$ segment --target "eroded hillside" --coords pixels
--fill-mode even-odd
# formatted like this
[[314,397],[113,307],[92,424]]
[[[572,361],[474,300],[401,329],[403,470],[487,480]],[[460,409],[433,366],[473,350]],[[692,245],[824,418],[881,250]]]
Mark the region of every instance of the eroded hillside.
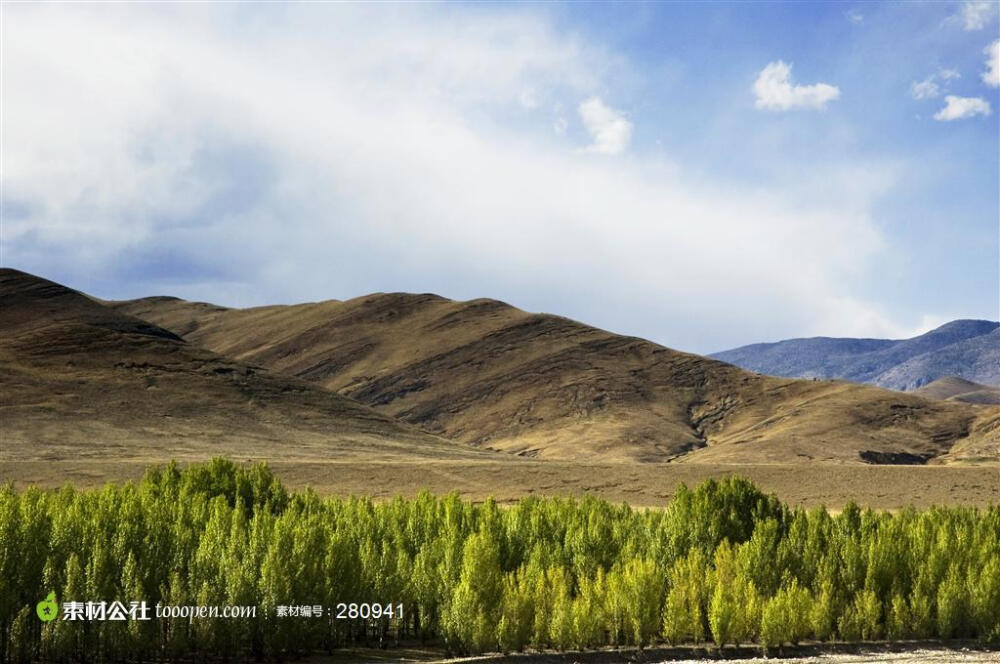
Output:
[[846,382],[781,379],[754,374],[716,360],[672,350],[641,339],[617,335],[557,316],[528,313],[494,300],[453,301],[436,296],[393,293],[339,301],[235,310],[165,297],[113,303],[117,309],[155,323],[216,352],[308,380],[435,433],[476,446],[539,458],[754,463],[821,461],[884,463],[944,462],[953,446],[960,444],[967,458],[995,455],[997,410],[937,401]]

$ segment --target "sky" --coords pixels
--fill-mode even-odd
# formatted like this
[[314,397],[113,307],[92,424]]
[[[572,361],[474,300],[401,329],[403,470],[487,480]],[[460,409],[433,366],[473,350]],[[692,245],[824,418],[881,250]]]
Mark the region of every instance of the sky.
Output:
[[883,3],[270,3],[2,4],[2,215],[0,261],[107,299],[163,294],[236,306],[351,298],[373,292],[434,292],[454,299],[496,298],[530,311],[554,313],[701,354],[749,343],[805,336],[909,337],[956,318],[1000,319],[1000,3],[975,1]]

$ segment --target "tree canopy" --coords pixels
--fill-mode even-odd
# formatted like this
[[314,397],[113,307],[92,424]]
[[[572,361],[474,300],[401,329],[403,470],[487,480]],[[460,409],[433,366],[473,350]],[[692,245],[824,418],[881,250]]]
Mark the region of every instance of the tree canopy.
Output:
[[[693,489],[682,487],[664,509],[640,510],[591,498],[525,498],[508,507],[427,494],[379,503],[360,497],[323,499],[310,491],[288,492],[264,465],[244,466],[219,460],[182,469],[175,465],[151,469],[142,481],[87,491],[0,488],[0,661],[96,661],[207,657],[284,659],[354,644],[386,645],[403,638],[441,643],[454,653],[552,648],[583,649],[612,644],[643,647],[656,642],[779,645],[801,641],[936,638],[1000,639],[1000,509],[944,508],[877,513],[851,505],[835,515],[821,509],[791,509],[739,477],[707,482]],[[96,601],[178,606],[255,606],[257,615],[232,618],[182,616],[128,621],[38,620],[34,606],[53,591],[60,603]],[[281,614],[288,607],[310,607],[310,616]]]

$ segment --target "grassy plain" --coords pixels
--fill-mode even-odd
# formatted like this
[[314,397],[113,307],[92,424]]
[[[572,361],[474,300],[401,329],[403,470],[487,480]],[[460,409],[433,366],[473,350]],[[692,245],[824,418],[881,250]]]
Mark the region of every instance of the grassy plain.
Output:
[[[366,495],[383,500],[398,495],[412,497],[424,488],[436,493],[458,492],[464,499],[481,500],[491,496],[505,504],[523,496],[581,496],[588,493],[610,501],[645,507],[663,506],[674,494],[680,482],[693,486],[706,479],[740,474],[791,505],[840,507],[852,500],[864,507],[894,510],[907,506],[956,505],[983,506],[1000,503],[1000,466],[886,466],[773,464],[767,465],[578,463],[570,462],[499,459],[495,461],[456,461],[452,460],[308,462],[268,461],[274,473],[292,490],[311,486],[318,494],[335,496]],[[0,461],[0,482],[13,482],[18,488],[31,484],[54,488],[70,482],[79,488],[99,487],[107,482],[140,479],[150,463],[162,463],[161,459],[126,461],[79,459],[59,461]]]

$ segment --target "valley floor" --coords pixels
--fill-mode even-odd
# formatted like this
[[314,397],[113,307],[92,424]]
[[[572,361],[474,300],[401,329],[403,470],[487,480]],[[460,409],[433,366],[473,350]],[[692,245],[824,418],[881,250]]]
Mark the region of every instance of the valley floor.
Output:
[[[839,507],[852,500],[870,508],[895,510],[907,506],[953,505],[984,506],[1000,503],[1000,466],[891,466],[790,464],[786,465],[650,464],[586,464],[513,458],[494,461],[340,462],[268,461],[274,473],[291,489],[311,487],[323,496],[367,495],[380,500],[399,495],[411,497],[424,488],[439,494],[456,491],[465,499],[482,500],[490,496],[503,503],[529,495],[546,496],[591,494],[610,501],[648,508],[663,505],[671,498],[680,482],[692,487],[705,479],[740,474],[791,505]],[[0,461],[0,483],[12,481],[18,488],[32,484],[54,488],[69,483],[81,488],[97,487],[111,481],[140,480],[148,465],[163,462],[157,459],[115,460]]]

